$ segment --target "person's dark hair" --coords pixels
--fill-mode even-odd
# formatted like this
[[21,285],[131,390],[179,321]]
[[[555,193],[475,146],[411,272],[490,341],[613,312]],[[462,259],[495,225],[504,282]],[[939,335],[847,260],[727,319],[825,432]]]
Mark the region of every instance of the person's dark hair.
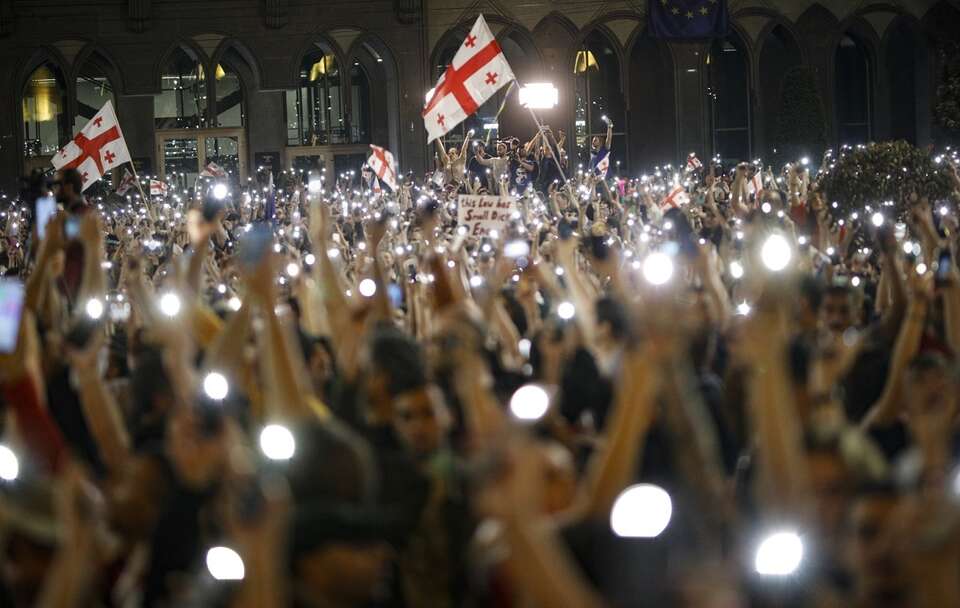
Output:
[[835,283],[828,285],[824,291],[824,297],[840,297],[851,298],[854,293],[854,289],[848,284],[837,284]]
[[800,281],[799,287],[800,297],[808,302],[811,309],[815,311],[819,309],[822,301],[824,288],[822,282],[814,277],[808,276],[804,276]]
[[628,316],[626,310],[620,301],[608,296],[603,296],[595,303],[596,320],[598,325],[606,323],[610,325],[610,332],[613,337],[617,339],[624,339],[628,337],[629,327]]
[[915,375],[930,372],[935,372],[948,375],[952,381],[957,381],[957,369],[955,365],[939,352],[927,351],[919,354],[910,361],[908,368],[908,374]]
[[411,338],[396,328],[385,326],[379,326],[374,332],[371,345],[371,359],[374,367],[389,377],[387,389],[391,396],[395,396],[422,386],[426,383],[426,368],[421,346]]
[[70,184],[76,194],[80,194],[82,191],[82,187],[83,181],[80,172],[76,169],[69,168],[61,170],[61,183],[65,185]]

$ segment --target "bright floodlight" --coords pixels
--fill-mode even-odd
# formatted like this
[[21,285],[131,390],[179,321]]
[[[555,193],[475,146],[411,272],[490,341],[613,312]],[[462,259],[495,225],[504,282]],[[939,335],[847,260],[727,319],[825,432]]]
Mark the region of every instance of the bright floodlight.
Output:
[[519,100],[521,105],[530,109],[551,109],[558,105],[559,99],[559,90],[551,83],[530,83],[519,88]]
[[296,446],[294,437],[290,430],[286,427],[278,424],[271,424],[264,427],[259,436],[259,444],[262,451],[266,457],[272,460],[289,460],[294,455]]
[[761,252],[761,258],[765,266],[771,271],[778,272],[786,268],[790,261],[792,256],[792,252],[789,244],[783,236],[778,234],[773,234],[767,238],[762,247]]
[[769,576],[787,576],[795,573],[799,567],[803,557],[803,543],[800,537],[796,532],[787,530],[771,533],[762,540],[757,549],[755,559],[755,569],[758,574]]
[[375,281],[369,278],[366,278],[359,282],[358,289],[359,293],[364,297],[372,297],[376,292],[377,287]]
[[17,456],[11,449],[4,445],[0,444],[0,479],[8,482],[16,480],[19,474],[19,462]]
[[652,484],[638,484],[626,488],[617,498],[611,511],[610,520],[611,529],[617,536],[632,538],[653,538],[659,536],[669,524],[672,514],[672,502],[668,493],[660,487]]
[[739,279],[743,277],[744,273],[744,269],[742,265],[739,261],[734,260],[730,263],[729,268],[730,273],[731,277],[735,279]]
[[228,191],[227,186],[222,183],[217,183],[213,188],[213,196],[218,200],[222,200],[227,197]]
[[674,271],[674,265],[670,256],[662,252],[654,252],[647,257],[643,263],[643,273],[646,280],[653,285],[662,285],[668,282],[671,278]]
[[181,302],[179,296],[172,292],[167,292],[161,296],[159,303],[161,312],[168,317],[173,317],[177,315],[181,308]]
[[222,581],[233,580],[243,580],[245,572],[243,561],[239,554],[231,548],[220,546],[209,548],[206,557],[206,564],[209,572],[214,579]]
[[100,318],[104,311],[104,306],[102,301],[97,298],[90,298],[85,305],[85,312],[90,318],[96,320]]
[[540,419],[547,411],[549,404],[549,396],[546,390],[542,386],[535,384],[528,384],[517,389],[510,400],[510,408],[511,412],[516,418],[526,421],[534,421]]
[[559,317],[563,320],[569,320],[573,318],[575,314],[575,307],[573,303],[566,301],[559,303],[557,309],[557,313]]
[[871,220],[872,224],[876,227],[881,227],[884,222],[884,218],[883,214],[879,212],[876,212],[872,215]]

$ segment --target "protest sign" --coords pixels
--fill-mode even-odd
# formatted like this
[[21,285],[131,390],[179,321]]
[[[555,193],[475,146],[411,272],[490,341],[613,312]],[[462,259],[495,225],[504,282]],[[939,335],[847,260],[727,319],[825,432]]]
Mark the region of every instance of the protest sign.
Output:
[[458,224],[466,226],[470,235],[477,236],[483,236],[489,234],[492,229],[502,232],[516,208],[516,198],[512,196],[482,195],[459,195],[458,200]]

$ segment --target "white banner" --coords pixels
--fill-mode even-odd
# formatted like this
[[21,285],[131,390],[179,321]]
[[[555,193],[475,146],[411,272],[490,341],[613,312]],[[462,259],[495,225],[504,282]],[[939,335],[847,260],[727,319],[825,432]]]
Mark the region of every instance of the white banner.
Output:
[[484,195],[469,195],[461,194],[458,198],[458,224],[468,227],[468,235],[479,236],[485,236],[492,230],[503,232],[513,213],[517,210],[516,197],[510,196]]

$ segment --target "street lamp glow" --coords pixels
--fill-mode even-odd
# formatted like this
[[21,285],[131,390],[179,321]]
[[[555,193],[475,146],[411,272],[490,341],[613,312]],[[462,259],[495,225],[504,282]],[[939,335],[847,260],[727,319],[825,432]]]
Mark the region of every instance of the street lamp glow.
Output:
[[656,538],[667,528],[672,516],[672,502],[668,493],[661,487],[651,484],[638,484],[626,488],[615,500],[610,516],[611,529],[618,537],[635,538]]
[[519,100],[521,105],[530,109],[553,109],[559,102],[559,90],[551,83],[530,83],[519,88]]

